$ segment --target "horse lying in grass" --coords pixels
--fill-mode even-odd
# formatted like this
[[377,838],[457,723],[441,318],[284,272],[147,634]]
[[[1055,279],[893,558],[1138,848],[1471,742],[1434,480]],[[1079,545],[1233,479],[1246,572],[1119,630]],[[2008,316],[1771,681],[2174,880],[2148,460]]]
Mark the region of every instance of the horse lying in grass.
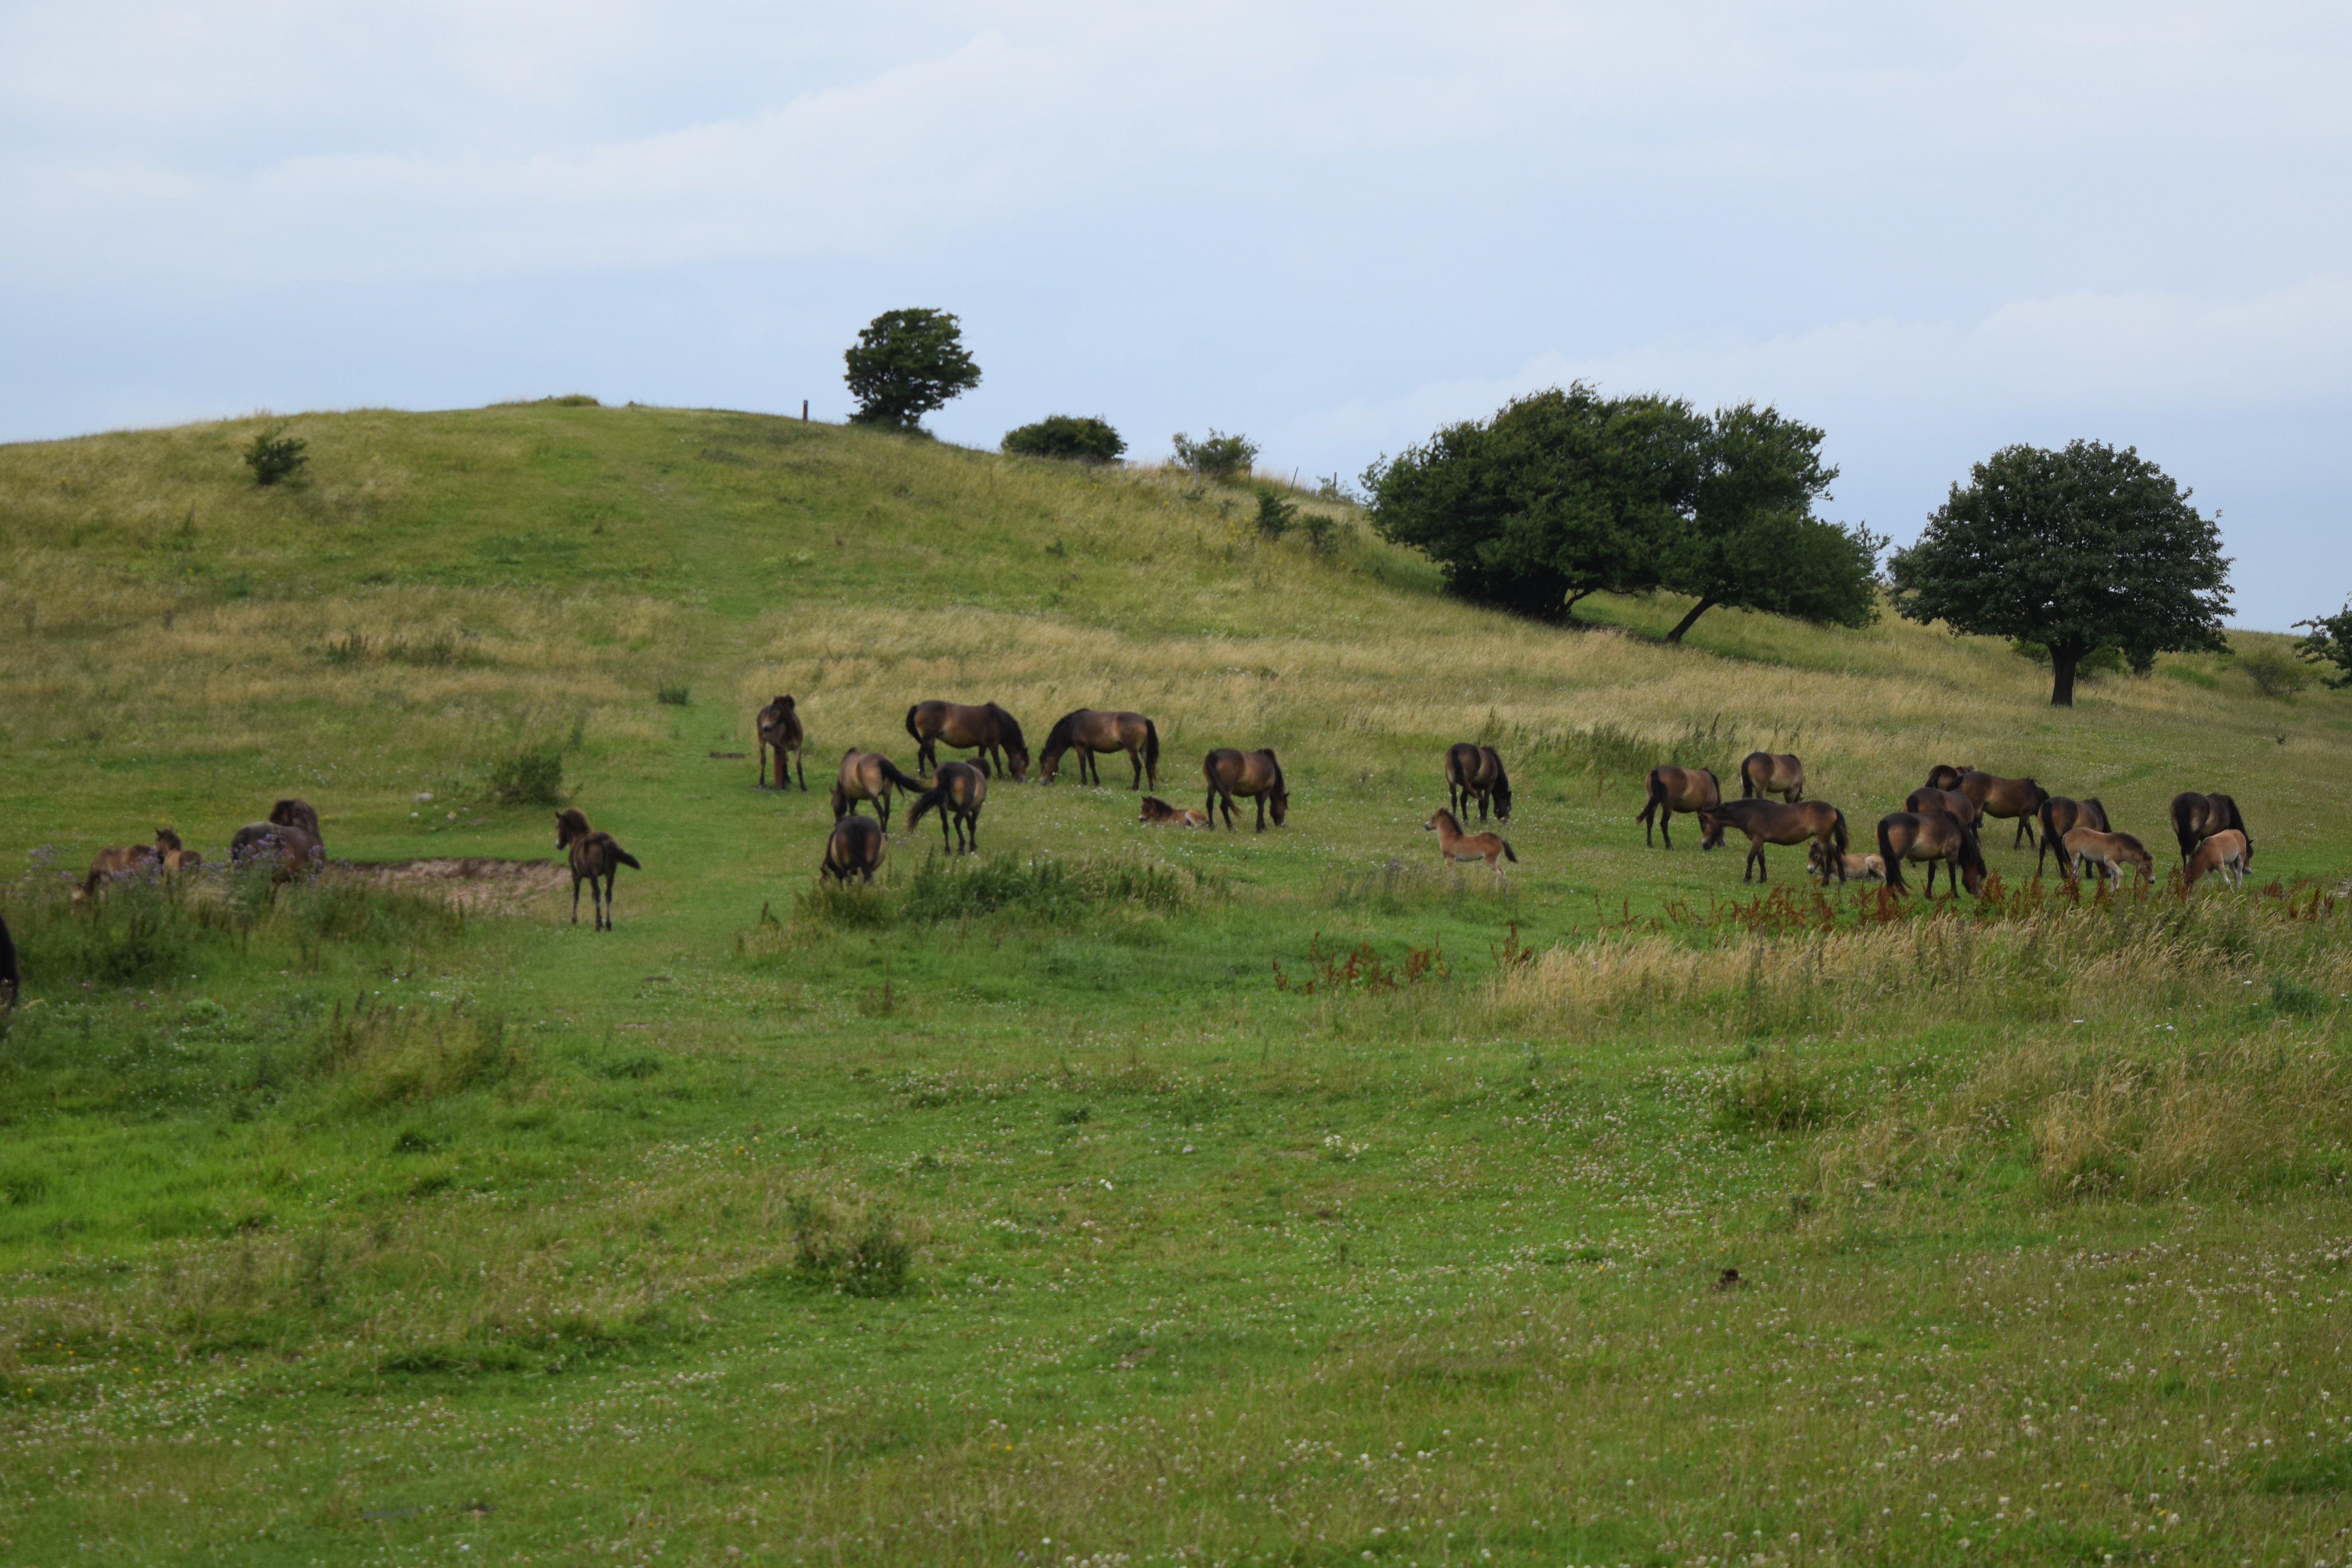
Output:
[[2222,794],[2200,795],[2191,791],[2177,795],[2170,804],[2169,813],[2184,866],[2205,838],[2222,830],[2234,830],[2246,837],[2251,848],[2251,836],[2231,796]]
[[1743,869],[1743,884],[1753,876],[1769,881],[1764,852],[1766,845],[1793,845],[1811,841],[1815,849],[1834,853],[1842,861],[1848,846],[1848,829],[1841,810],[1819,801],[1790,805],[1752,796],[1700,809],[1697,815],[1702,830],[1701,849],[1707,852],[1723,846],[1727,829],[1736,828],[1748,836],[1751,844]]
[[1947,871],[1948,897],[1956,891],[1950,885],[1956,878],[1972,896],[1980,893],[1989,873],[1973,829],[1948,810],[1914,811],[1906,811],[1885,815],[1877,826],[1877,841],[1886,885],[1894,891],[1908,893],[1902,868],[1906,859],[1928,864],[1927,895],[1932,898],[1934,874],[1939,865]]
[[837,819],[829,837],[820,868],[820,885],[828,876],[845,885],[855,874],[869,886],[887,852],[887,835],[879,823],[855,814]]
[[1452,744],[1444,757],[1444,773],[1449,792],[1448,809],[1465,817],[1475,798],[1481,822],[1486,820],[1491,801],[1495,821],[1507,822],[1511,811],[1511,789],[1502,759],[1494,748],[1467,742]]
[[2251,864],[2251,847],[2242,832],[2226,828],[2206,837],[2190,859],[2186,872],[2185,888],[2193,889],[2200,879],[2209,873],[2217,873],[2233,888],[2242,889],[2244,876]]
[[1234,796],[1254,797],[1256,805],[1256,831],[1263,832],[1270,810],[1274,825],[1280,827],[1286,820],[1287,801],[1286,784],[1276,753],[1269,748],[1245,753],[1234,748],[1218,748],[1206,754],[1202,770],[1209,790],[1204,810],[1213,827],[1221,805],[1228,831],[1234,831]]
[[2042,830],[2037,855],[2036,876],[2041,876],[2046,856],[2053,851],[2060,855],[2062,875],[2068,866],[2063,846],[2065,835],[2079,826],[2107,831],[2111,827],[2102,804],[2095,796],[2077,802],[2067,797],[2051,796],[2042,803],[2039,815]]
[[576,924],[581,884],[584,879],[591,892],[595,930],[611,931],[614,885],[619,866],[642,869],[641,863],[619,845],[610,834],[593,829],[584,814],[577,808],[567,808],[557,815],[558,847],[567,849],[569,868],[572,878],[572,923]]
[[921,781],[904,773],[879,752],[862,752],[852,747],[844,755],[836,784],[829,796],[835,820],[855,814],[857,802],[873,802],[882,826],[887,833],[889,822],[893,788],[919,795],[925,789]]
[[1952,816],[1973,833],[1977,826],[1979,814],[1975,802],[1958,791],[1926,786],[1912,792],[1906,799],[1904,811],[1914,814],[1943,811]]
[[2120,885],[2125,867],[2137,867],[2147,882],[2153,884],[2152,858],[2139,840],[2130,835],[2079,826],[2066,834],[2062,842],[2078,879],[2084,873],[2095,869],[2101,882]]
[[760,787],[765,787],[769,755],[772,750],[774,756],[776,787],[781,790],[789,786],[786,752],[791,752],[794,762],[800,763],[799,784],[803,793],[807,792],[803,754],[804,733],[793,696],[781,694],[754,716],[760,749]]
[[1824,885],[1833,879],[1843,881],[1883,882],[1885,879],[1885,862],[1879,855],[1871,854],[1837,853],[1816,842],[1809,850],[1808,869],[1816,880]]
[[1147,795],[1141,799],[1139,821],[1147,825],[1185,827],[1205,827],[1211,826],[1211,819],[1202,812],[1187,808],[1175,807],[1156,796]]
[[[949,762],[940,765],[931,788],[915,798],[908,817],[907,827],[911,833],[926,814],[936,809],[940,815],[944,853],[976,851],[978,818],[987,795],[988,773],[984,762]],[[955,836],[951,843],[950,837],[951,826]]]
[[1063,754],[1075,749],[1080,783],[1101,784],[1096,754],[1126,752],[1136,773],[1130,789],[1141,790],[1147,779],[1156,789],[1159,741],[1155,722],[1141,713],[1079,709],[1061,717],[1049,732],[1039,756],[1040,782],[1051,784],[1056,777]]
[[83,899],[94,898],[103,886],[141,874],[172,875],[202,863],[201,855],[184,849],[178,835],[170,828],[158,827],[154,844],[108,847],[99,851],[77,896]]
[[937,746],[942,742],[952,748],[976,750],[997,772],[1016,781],[1024,780],[1031,759],[1020,726],[1008,712],[993,702],[974,706],[930,700],[910,706],[904,724],[918,744],[918,773],[927,773],[937,767]]
[[1795,755],[1769,753],[1760,752],[1752,752],[1742,761],[1739,771],[1742,785],[1742,798],[1756,798],[1773,794],[1780,795],[1788,804],[1798,804],[1803,797],[1804,772],[1801,762]]
[[1983,818],[2016,819],[2012,847],[2039,846],[2031,824],[2043,803],[2052,797],[2032,778],[2004,778],[1977,770],[1964,773],[1958,787],[1976,806],[1980,823]]
[[1507,842],[1493,832],[1465,835],[1451,811],[1441,809],[1425,822],[1425,829],[1438,834],[1442,860],[1450,865],[1457,862],[1467,863],[1484,858],[1492,868],[1497,892],[1505,888],[1502,859],[1517,863],[1516,855]]
[[1718,781],[1710,770],[1663,765],[1651,769],[1646,781],[1647,801],[1635,819],[1645,826],[1645,844],[1651,843],[1650,835],[1653,821],[1666,847],[1671,850],[1670,818],[1676,812],[1695,812],[1722,804]]

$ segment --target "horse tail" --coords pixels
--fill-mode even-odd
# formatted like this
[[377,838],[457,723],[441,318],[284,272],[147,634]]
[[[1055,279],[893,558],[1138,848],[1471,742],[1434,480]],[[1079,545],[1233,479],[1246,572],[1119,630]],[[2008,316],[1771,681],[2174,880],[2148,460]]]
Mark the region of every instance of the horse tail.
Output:
[[927,813],[935,808],[944,809],[948,785],[943,781],[922,792],[914,800],[907,820],[910,832]]
[[642,869],[642,865],[635,857],[615,843],[613,847],[614,859],[619,864],[627,866],[632,868]]
[[1507,840],[1502,840],[1503,852],[1507,859],[1515,864],[1517,863],[1516,854]]
[[916,723],[916,717],[921,704],[911,705],[906,713],[905,725],[907,731],[919,745],[923,742],[923,737]]
[[1849,842],[1849,829],[1842,810],[1833,808],[1832,839],[1837,851],[1842,857],[1847,852]]
[[1145,757],[1148,774],[1156,781],[1156,770],[1159,758],[1159,740],[1155,723],[1148,716],[1144,718],[1145,736]]
[[1664,794],[1658,769],[1654,768],[1648,773],[1647,784],[1648,799],[1642,812],[1637,815],[1635,821],[1647,825],[1652,822],[1658,808],[1664,802]]
[[1886,885],[1895,891],[1908,891],[1901,871],[1902,861],[1894,849],[1888,818],[1882,818],[1877,827],[1876,837]]
[[922,782],[904,773],[887,758],[877,753],[880,770],[889,783],[902,789],[920,793],[924,787]]
[[1753,774],[1753,765],[1757,759],[1756,754],[1752,754],[1739,763],[1739,774],[1742,786],[1742,798],[1752,798],[1759,794]]

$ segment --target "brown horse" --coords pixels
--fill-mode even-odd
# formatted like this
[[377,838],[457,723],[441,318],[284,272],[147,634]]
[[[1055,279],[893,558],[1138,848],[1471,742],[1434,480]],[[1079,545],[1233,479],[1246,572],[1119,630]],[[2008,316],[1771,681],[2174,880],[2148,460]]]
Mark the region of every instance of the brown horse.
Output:
[[895,788],[919,795],[925,789],[921,781],[904,773],[879,752],[862,752],[852,747],[845,753],[836,784],[829,797],[836,821],[854,813],[858,801],[874,802],[883,829],[887,830],[891,808],[891,790]]
[[1742,798],[1756,798],[1770,794],[1780,794],[1789,804],[1796,804],[1803,798],[1804,772],[1801,763],[1796,755],[1769,753],[1758,751],[1743,759],[1739,770],[1742,785]]
[[102,886],[140,874],[177,872],[186,856],[177,834],[169,828],[158,828],[154,844],[107,847],[97,853],[79,895],[82,898],[94,898]]
[[1931,767],[1924,787],[1941,790],[1958,791],[1961,781],[1968,773],[1976,770],[1966,764],[1937,764]]
[[1979,818],[2016,818],[2017,826],[2011,847],[2036,846],[2037,840],[2031,826],[2042,803],[2052,797],[2032,778],[2012,779],[1972,770],[1963,775],[1958,789],[1975,805]]
[[1884,882],[1885,879],[1885,861],[1876,854],[1838,854],[1816,842],[1809,850],[1808,868],[1816,880],[1825,885],[1832,879]]
[[1974,830],[1979,815],[1975,801],[1956,790],[1944,790],[1932,787],[1923,787],[1912,792],[1906,801],[1904,810],[1915,814],[1937,811],[1949,813],[1965,826]]
[[2079,801],[2053,795],[2044,801],[2038,814],[2042,830],[2037,856],[2036,877],[2041,876],[2047,853],[2060,853],[2062,875],[2068,864],[2063,848],[2064,836],[2077,826],[2090,826],[2106,832],[2110,826],[2101,802],[2094,796]]
[[326,858],[317,813],[305,800],[291,798],[277,801],[267,822],[247,825],[233,835],[229,847],[232,866],[266,861],[273,866],[273,880],[285,880],[315,874],[324,867]]
[[1140,713],[1079,709],[1063,716],[1051,729],[1040,754],[1040,781],[1050,784],[1056,776],[1063,753],[1076,749],[1080,782],[1101,783],[1094,754],[1125,751],[1135,769],[1134,789],[1142,789],[1148,774],[1150,784],[1156,789],[1159,741],[1154,721]]
[[[977,849],[977,821],[987,794],[988,774],[985,762],[968,763],[952,761],[940,764],[931,788],[915,798],[908,817],[907,826],[911,833],[925,814],[937,808],[940,814],[944,852]],[[954,831],[954,842],[949,841],[951,824]]]
[[1497,891],[1504,889],[1503,858],[1517,864],[1516,855],[1507,842],[1493,832],[1465,835],[1450,810],[1440,809],[1425,822],[1425,829],[1438,834],[1442,860],[1447,864],[1485,859],[1492,868]]
[[567,849],[573,892],[572,923],[576,924],[581,884],[585,879],[591,892],[594,929],[607,931],[613,930],[612,912],[617,869],[622,865],[642,869],[640,861],[625,850],[610,834],[592,829],[585,814],[577,808],[567,808],[557,815],[558,847]]
[[1234,795],[1254,797],[1256,804],[1256,831],[1263,832],[1270,808],[1274,824],[1279,827],[1286,821],[1287,800],[1286,784],[1279,763],[1271,748],[1244,753],[1234,748],[1217,748],[1205,754],[1202,770],[1209,791],[1204,811],[1213,827],[1221,802],[1227,830],[1234,830]]
[[781,694],[755,715],[755,727],[760,745],[759,785],[765,788],[769,753],[773,750],[776,784],[780,790],[789,786],[786,753],[789,750],[794,762],[801,764],[798,782],[803,794],[807,791],[803,753],[804,734],[793,696]]
[[1927,893],[1932,899],[1934,875],[1939,864],[1947,870],[1948,885],[1957,878],[1972,896],[1981,891],[1988,872],[1974,831],[1948,810],[1906,811],[1884,816],[1877,826],[1877,840],[1887,887],[1897,892],[1909,892],[1901,869],[1906,860],[1924,861],[1928,865]]
[[1494,748],[1463,742],[1450,746],[1444,758],[1444,772],[1449,792],[1448,810],[1465,816],[1475,799],[1481,822],[1486,819],[1491,801],[1495,821],[1507,822],[1511,808],[1511,789],[1502,759]]
[[2251,849],[2251,836],[2231,796],[2224,794],[2201,795],[2188,791],[2176,795],[2170,804],[2170,814],[2184,866],[2204,838],[2227,828],[2245,835]]
[[2184,886],[2192,889],[2203,875],[2217,871],[2235,888],[2242,888],[2244,876],[2251,864],[2251,847],[2242,832],[2226,828],[2206,837],[2189,861]]
[[2079,826],[2065,834],[2062,841],[2077,878],[2095,867],[2102,881],[2120,884],[2124,867],[2137,867],[2149,884],[2153,881],[2152,858],[2139,840],[2130,835]]
[[1140,802],[1139,822],[1149,825],[1185,827],[1203,827],[1211,825],[1211,819],[1202,812],[1187,808],[1177,808],[1156,796],[1145,795]]
[[1840,810],[1819,801],[1791,805],[1753,797],[1701,808],[1697,814],[1702,831],[1701,850],[1709,851],[1723,846],[1727,829],[1737,828],[1749,837],[1751,847],[1743,868],[1743,884],[1752,876],[1769,880],[1763,852],[1766,845],[1793,845],[1811,840],[1815,847],[1839,856],[1841,867],[1848,844],[1848,829]]
[[820,884],[829,876],[846,885],[853,873],[870,884],[887,852],[887,835],[880,825],[863,816],[853,815],[837,819],[831,832],[820,868]]
[[906,718],[906,730],[918,742],[918,773],[927,773],[937,766],[936,747],[941,742],[958,749],[974,749],[992,763],[994,771],[1016,781],[1025,779],[1030,759],[1021,728],[1009,713],[993,702],[979,705],[965,705],[929,700],[910,706]]
[[1650,835],[1653,822],[1666,848],[1671,849],[1670,817],[1676,812],[1695,812],[1722,804],[1719,784],[1711,770],[1664,765],[1654,767],[1646,777],[1647,802],[1636,819],[1645,826],[1645,844],[1651,843]]

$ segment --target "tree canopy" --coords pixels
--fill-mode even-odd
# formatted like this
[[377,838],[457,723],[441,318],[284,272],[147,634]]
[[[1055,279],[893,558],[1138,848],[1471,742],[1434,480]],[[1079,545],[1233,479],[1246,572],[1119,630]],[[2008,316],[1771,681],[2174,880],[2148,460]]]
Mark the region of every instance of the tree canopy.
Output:
[[1052,415],[1043,420],[1011,430],[1002,438],[1001,448],[1009,454],[1107,463],[1118,459],[1126,449],[1126,441],[1107,420],[1099,417]]
[[959,318],[950,312],[925,308],[886,311],[859,331],[857,342],[845,352],[847,386],[859,404],[851,423],[905,429],[919,426],[921,417],[981,383],[981,370],[961,344]]
[[2077,665],[2096,647],[2116,646],[2136,669],[2146,671],[2158,651],[2225,648],[2221,622],[2231,607],[2218,526],[2189,506],[2189,494],[2135,450],[2077,439],[2061,450],[2011,445],[1973,467],[1968,485],[1955,485],[1917,541],[1890,559],[1895,604],[1903,616],[1922,623],[1943,620],[1956,632],[2032,640],[2048,647],[2053,669],[2053,705],[2071,706]]
[[2296,629],[2308,629],[2308,635],[2295,643],[2295,652],[2309,662],[2335,664],[2337,674],[2324,677],[2326,685],[2334,688],[2352,687],[2352,603],[2348,605],[2334,616],[2294,623]]

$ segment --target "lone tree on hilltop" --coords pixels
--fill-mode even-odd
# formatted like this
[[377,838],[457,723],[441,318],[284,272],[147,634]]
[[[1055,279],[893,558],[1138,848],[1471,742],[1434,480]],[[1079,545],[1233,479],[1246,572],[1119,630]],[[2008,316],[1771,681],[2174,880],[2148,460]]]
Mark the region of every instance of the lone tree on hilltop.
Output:
[[1375,530],[1391,542],[1419,548],[1439,565],[1451,594],[1549,622],[1567,620],[1577,602],[1593,592],[1642,593],[1658,586],[1665,563],[1683,533],[1706,466],[1707,423],[1685,402],[1654,395],[1605,399],[1587,383],[1517,398],[1489,420],[1445,426],[1423,445],[1372,464],[1361,476]]
[[859,405],[850,422],[898,429],[916,429],[924,416],[980,384],[981,371],[961,343],[959,319],[952,313],[925,308],[886,311],[860,331],[856,343],[845,352],[847,385]]
[[1223,480],[1249,472],[1261,449],[1258,444],[1243,435],[1223,435],[1212,426],[1204,438],[1196,442],[1181,431],[1172,437],[1171,444],[1176,463],[1203,480]]
[[2093,650],[2112,644],[2143,673],[2159,651],[2226,648],[2221,621],[2231,610],[2218,526],[2189,506],[2189,493],[2135,451],[2079,439],[2058,450],[2012,445],[1973,467],[1968,485],[1956,484],[1918,540],[1889,561],[1895,602],[1901,616],[1917,622],[1946,621],[1955,632],[2026,639],[2048,647],[2053,669],[2053,705],[2071,706],[2077,666]]
[[1863,527],[1847,528],[1811,514],[1839,471],[1822,463],[1818,450],[1826,433],[1784,416],[1773,408],[1748,403],[1717,411],[1708,429],[1706,463],[1688,525],[1667,554],[1661,575],[1663,587],[1695,595],[1697,601],[1666,637],[1677,643],[1707,609],[1722,605],[1787,616],[1822,625],[1864,627],[1877,619],[1876,562],[1886,542]]

